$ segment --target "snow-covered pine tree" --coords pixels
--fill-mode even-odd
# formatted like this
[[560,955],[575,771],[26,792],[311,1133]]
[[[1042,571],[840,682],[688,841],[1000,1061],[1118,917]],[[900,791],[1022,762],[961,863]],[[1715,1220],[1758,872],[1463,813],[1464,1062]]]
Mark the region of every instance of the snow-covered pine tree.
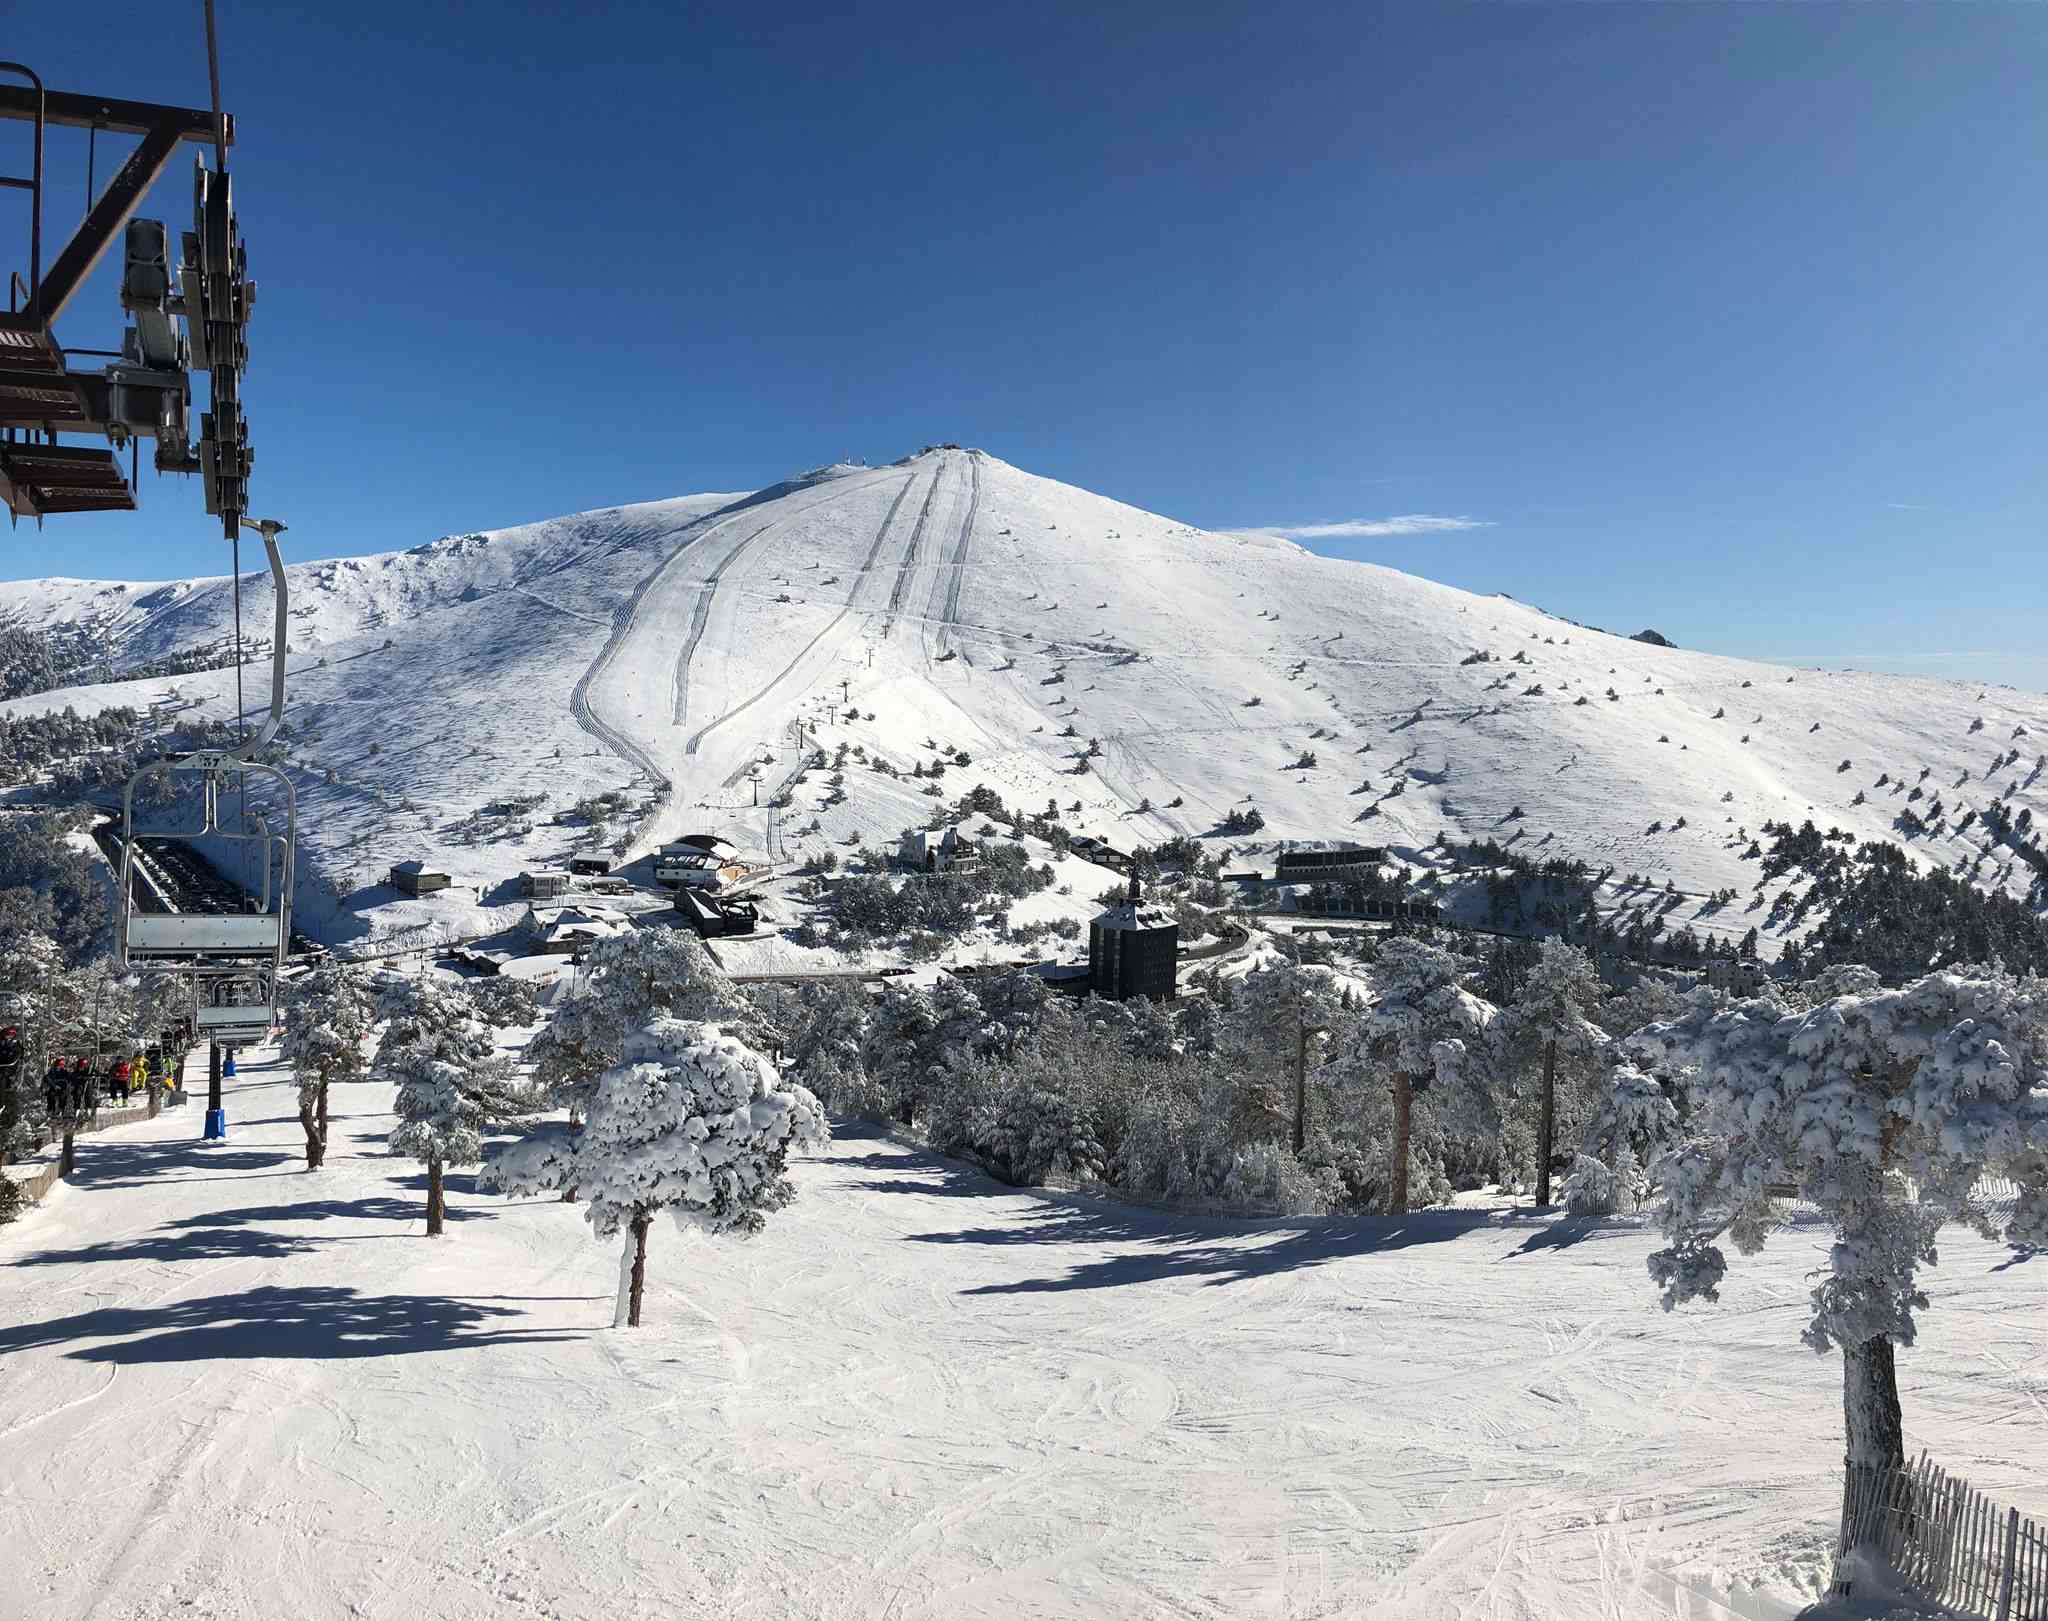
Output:
[[306,975],[292,986],[286,998],[281,1055],[294,1066],[298,1089],[298,1113],[306,1139],[307,1169],[318,1170],[323,1163],[328,1141],[329,1089],[331,1082],[359,1080],[368,1070],[364,1046],[373,1029],[375,1012],[367,977],[359,968],[338,963]]
[[486,1184],[517,1196],[576,1187],[595,1235],[602,1240],[625,1230],[616,1326],[639,1326],[644,1288],[647,1231],[654,1214],[666,1208],[684,1231],[745,1236],[762,1229],[766,1215],[787,1205],[795,1195],[785,1171],[790,1148],[824,1144],[830,1136],[823,1112],[808,1089],[785,1082],[765,1057],[712,1024],[656,1013],[620,1039],[618,1059],[598,1075],[586,1094],[584,1120],[575,1132],[554,1123],[496,1153],[482,1175]]
[[1497,1017],[1497,1008],[1461,988],[1459,958],[1417,939],[1397,936],[1382,943],[1372,969],[1372,999],[1356,1021],[1343,1061],[1352,1078],[1362,1082],[1383,1076],[1389,1078],[1393,1115],[1386,1212],[1397,1215],[1408,1210],[1412,1110],[1417,1080],[1436,1079],[1437,1109],[1447,1125],[1470,1126],[1489,1113],[1482,1078],[1467,1068],[1467,1043],[1486,1037]]
[[963,983],[948,976],[929,987],[885,984],[873,1001],[873,1013],[860,1048],[862,1067],[880,1089],[893,1118],[905,1125],[914,1125],[921,1113],[929,1114],[939,1096],[972,1056],[1001,1041],[977,998]]
[[1915,1340],[1915,1313],[1928,1307],[1917,1272],[1934,1261],[1938,1231],[1953,1221],[1999,1237],[1975,1192],[1984,1177],[2008,1177],[2019,1187],[2014,1213],[2001,1236],[2016,1249],[2048,1248],[2048,982],[1975,967],[1930,974],[1900,989],[1852,991],[1798,1013],[1771,999],[1696,1010],[1678,1021],[1651,1026],[1630,1039],[1631,1049],[1655,1060],[1698,1067],[1685,1134],[1651,1169],[1665,1196],[1659,1220],[1669,1244],[1649,1259],[1667,1310],[1695,1298],[1714,1301],[1726,1269],[1723,1234],[1745,1255],[1758,1252],[1776,1227],[1774,1196],[1787,1188],[1817,1206],[1836,1231],[1828,1269],[1811,1291],[1812,1314],[1802,1337],[1816,1352],[1843,1351],[1848,1502],[1875,1472],[1903,1464],[1902,1424],[1893,1349]]
[[404,1048],[387,1061],[380,1057],[377,1073],[393,1080],[399,1089],[393,1106],[400,1123],[389,1138],[391,1147],[426,1164],[428,1175],[426,1235],[439,1237],[445,1229],[445,1168],[475,1164],[480,1159],[482,1111],[464,1096],[465,1067],[420,1047]]
[[1229,1114],[1230,1138],[1235,1147],[1262,1140],[1288,1140],[1298,1152],[1305,1133],[1310,1083],[1329,1053],[1338,1049],[1352,1011],[1331,969],[1276,960],[1222,986],[1229,1000],[1219,1027],[1218,1047],[1228,1060],[1233,1092]]
[[1645,1187],[1644,1168],[1669,1145],[1680,1127],[1676,1108],[1658,1080],[1610,1050],[1611,1066],[1584,1130],[1581,1147],[1562,1189],[1566,1208],[1571,1215],[1604,1215],[1636,1210]]
[[584,992],[561,1006],[528,1046],[536,1082],[545,1087],[552,1104],[578,1114],[598,1076],[618,1061],[627,1038],[655,1013],[723,1026],[750,1043],[762,1046],[781,1037],[760,1009],[718,968],[694,933],[678,930],[640,930],[597,943],[586,956],[587,978]]
[[532,1111],[540,1100],[531,1088],[521,1086],[508,1061],[498,1052],[491,1027],[458,982],[436,974],[415,981],[392,973],[379,984],[376,1012],[386,1025],[370,1072],[373,1078],[391,1080],[398,1088],[393,1108],[400,1122],[389,1140],[393,1149],[424,1162],[428,1173],[427,1235],[439,1236],[445,1228],[445,1169],[478,1162],[484,1121],[511,1122]]
[[0,937],[0,991],[10,998],[7,1020],[17,1026],[20,1055],[12,1074],[13,1085],[0,1092],[0,1167],[11,1158],[34,1151],[46,1140],[43,1081],[56,1032],[74,1013],[69,976],[64,969],[61,949],[53,938],[36,930]]
[[1505,1021],[1507,1036],[1517,1062],[1535,1062],[1541,1066],[1535,1153],[1535,1201],[1540,1207],[1550,1204],[1551,1161],[1557,1137],[1557,1105],[1560,1064],[1568,1092],[1567,1133],[1577,1134],[1580,1096],[1598,1075],[1601,1056],[1610,1039],[1590,1018],[1603,1001],[1603,990],[1591,959],[1580,948],[1555,939],[1544,939]]

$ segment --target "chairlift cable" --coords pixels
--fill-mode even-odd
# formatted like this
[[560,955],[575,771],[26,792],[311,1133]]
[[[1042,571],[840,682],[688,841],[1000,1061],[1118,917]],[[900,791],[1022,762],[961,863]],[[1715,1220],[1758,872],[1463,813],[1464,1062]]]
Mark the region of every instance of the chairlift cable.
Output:
[[214,125],[217,165],[217,170],[224,173],[226,169],[225,146],[225,124],[222,116],[214,2],[210,0],[204,0],[204,10],[212,111]]

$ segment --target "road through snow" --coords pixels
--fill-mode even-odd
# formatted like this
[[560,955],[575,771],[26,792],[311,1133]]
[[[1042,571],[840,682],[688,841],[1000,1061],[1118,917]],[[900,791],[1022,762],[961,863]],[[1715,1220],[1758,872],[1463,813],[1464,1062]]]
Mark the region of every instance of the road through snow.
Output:
[[[12,1530],[8,1616],[129,1618],[838,1617],[1396,1617],[1561,1621],[1665,1614],[1641,1587],[1657,1566],[1789,1585],[1813,1578],[1840,1460],[1838,1364],[1796,1343],[1820,1233],[1800,1230],[1732,1271],[1723,1306],[1667,1317],[1650,1298],[1641,1231],[1446,1211],[1395,1222],[1229,1224],[1018,1192],[882,1137],[851,1133],[796,1172],[802,1197],[755,1241],[715,1245],[655,1228],[646,1329],[609,1331],[614,1259],[568,1205],[487,1199],[454,1177],[449,1237],[423,1238],[419,1168],[383,1152],[388,1087],[338,1088],[335,1153],[323,1173],[304,1173],[287,1077],[257,1052],[230,1093],[233,1141],[201,1149],[194,1109],[79,1146],[79,1180],[0,1235],[0,1479]],[[2045,1358],[2040,1269],[1950,1234],[1920,1346],[1900,1356],[1909,1437],[2000,1496],[2041,1513]]]

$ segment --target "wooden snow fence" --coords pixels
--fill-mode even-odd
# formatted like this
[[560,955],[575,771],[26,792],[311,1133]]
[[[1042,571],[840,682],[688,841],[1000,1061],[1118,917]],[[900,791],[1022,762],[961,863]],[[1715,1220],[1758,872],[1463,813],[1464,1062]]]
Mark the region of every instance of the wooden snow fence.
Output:
[[1837,1587],[1841,1586],[1841,1562],[1853,1548],[1878,1557],[1917,1594],[1984,1621],[2048,1621],[2048,1531],[2013,1508],[2002,1508],[1964,1481],[1933,1464],[1924,1451],[1917,1462],[1903,1468],[1852,1472],[1844,1494],[1843,1516],[1837,1554]]

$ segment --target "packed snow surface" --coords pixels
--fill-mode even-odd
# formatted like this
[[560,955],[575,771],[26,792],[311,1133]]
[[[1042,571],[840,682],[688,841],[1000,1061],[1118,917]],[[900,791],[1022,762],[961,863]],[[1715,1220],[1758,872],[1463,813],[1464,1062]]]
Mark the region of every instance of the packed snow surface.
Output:
[[[1755,881],[1740,853],[1767,818],[1893,839],[1913,785],[1955,810],[1944,832],[1905,841],[1923,863],[1946,866],[1988,848],[1983,826],[1954,832],[1955,819],[2000,797],[2048,815],[2048,697],[1974,683],[1801,670],[1655,646],[1369,564],[1319,557],[1274,537],[1214,534],[1025,472],[981,451],[936,448],[884,467],[833,466],[749,496],[686,497],[440,540],[405,553],[294,567],[289,722],[302,812],[300,926],[320,938],[472,935],[513,920],[509,879],[580,836],[550,819],[588,793],[633,786],[634,811],[609,827],[638,856],[679,831],[720,831],[755,853],[769,846],[766,801],[793,786],[776,847],[793,855],[854,839],[883,844],[937,804],[907,772],[953,746],[971,756],[939,783],[948,800],[984,781],[1014,806],[1081,805],[1066,821],[1122,847],[1214,830],[1228,811],[1256,802],[1269,840],[1365,841],[1412,853],[1448,838],[1495,837],[1532,857],[1574,856],[1692,896],[1668,923],[1737,937],[1766,916],[1705,898]],[[148,586],[50,580],[0,585],[0,624],[94,626],[119,664],[220,638],[230,619],[225,581]],[[12,711],[177,698],[216,713],[233,704],[231,671],[42,693]],[[857,746],[907,774],[889,778],[852,763],[836,803],[817,770],[799,780],[798,720],[807,750]],[[411,857],[450,871],[457,889],[414,902],[379,883],[386,866]],[[474,812],[510,796],[541,796],[540,808],[478,840]],[[1994,848],[1978,880],[2023,892],[2031,872]],[[243,585],[245,622],[268,624],[269,587],[253,575]]]
[[[1229,1224],[1017,1191],[886,1138],[852,1132],[795,1170],[800,1199],[741,1245],[653,1231],[646,1328],[609,1330],[616,1260],[569,1205],[482,1197],[454,1175],[448,1237],[422,1237],[422,1173],[387,1152],[389,1086],[340,1086],[328,1168],[305,1174],[288,1075],[258,1050],[229,1091],[232,1141],[201,1148],[195,1107],[79,1144],[79,1176],[0,1236],[0,1484],[11,1525],[6,1614],[26,1617],[615,1618],[1335,1617],[1556,1621],[1670,1615],[1669,1598],[1748,1584],[1791,1599],[1814,1591],[1840,1487],[1840,1364],[1796,1343],[1824,1233],[1797,1227],[1730,1274],[1720,1307],[1660,1312],[1642,1265],[1656,1239],[1627,1223],[1574,1226],[1488,1207],[1404,1219]],[[2033,1515],[2048,1509],[2041,1265],[1951,1232],[1919,1344],[1899,1356],[1908,1441]]]

